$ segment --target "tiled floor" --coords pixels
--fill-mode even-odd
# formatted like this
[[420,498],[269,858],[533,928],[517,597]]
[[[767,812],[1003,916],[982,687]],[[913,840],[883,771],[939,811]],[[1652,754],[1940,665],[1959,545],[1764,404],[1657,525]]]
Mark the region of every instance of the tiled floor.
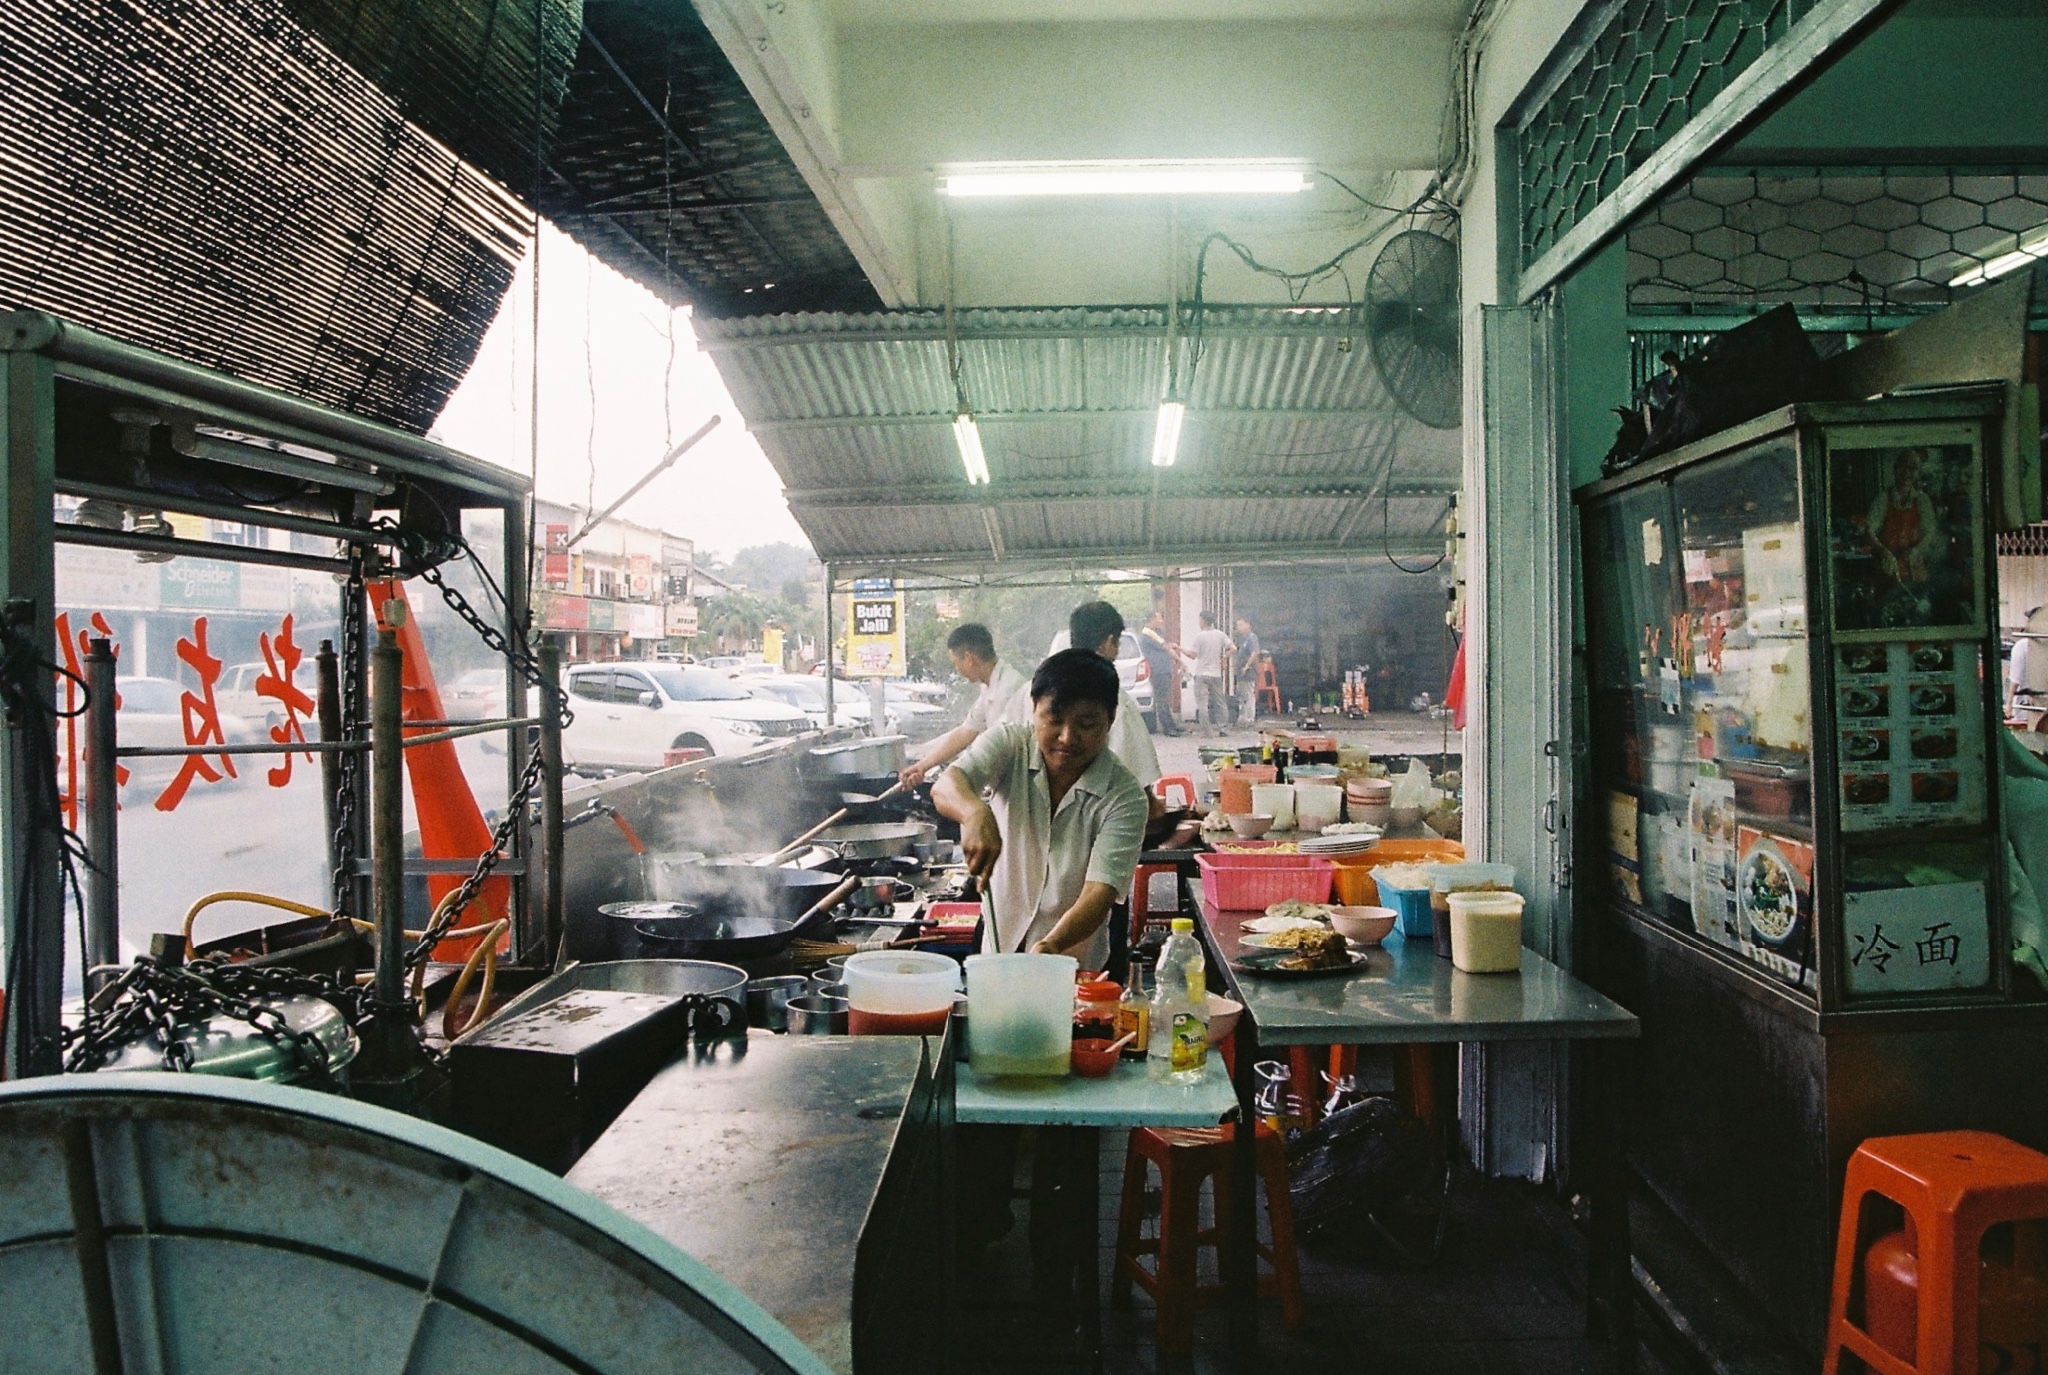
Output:
[[[1584,1338],[1583,1244],[1562,1203],[1546,1188],[1465,1177],[1454,1187],[1444,1249],[1434,1264],[1408,1264],[1377,1243],[1300,1252],[1307,1316],[1298,1333],[1283,1332],[1277,1300],[1261,1303],[1259,1369],[1289,1375],[1568,1375],[1603,1375],[1614,1368],[1611,1347]],[[963,1373],[1085,1370],[1071,1334],[1032,1294],[1024,1203],[1018,1202],[1019,1226],[961,1275]],[[1131,1310],[1104,1309],[1104,1368],[1110,1372],[1227,1372],[1230,1368],[1226,1315],[1219,1307],[1198,1314],[1192,1358],[1161,1358],[1155,1347],[1152,1307],[1140,1291]],[[1103,1293],[1107,1286],[1122,1170],[1123,1134],[1105,1131],[1100,1172]],[[1641,1375],[1675,1375],[1683,1368],[1650,1322],[1638,1315]]]

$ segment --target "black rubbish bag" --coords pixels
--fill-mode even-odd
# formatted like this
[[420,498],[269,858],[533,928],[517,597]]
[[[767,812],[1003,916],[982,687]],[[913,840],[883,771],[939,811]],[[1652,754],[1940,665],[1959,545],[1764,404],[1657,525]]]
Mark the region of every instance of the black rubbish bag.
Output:
[[1614,408],[1620,421],[1614,445],[1602,461],[1602,472],[1611,475],[1642,461],[1792,403],[1820,399],[1825,395],[1818,357],[1792,306],[1785,304],[1720,335],[1678,364],[1678,376],[1665,404],[1645,417],[1640,410]]
[[1332,1113],[1289,1144],[1290,1192],[1298,1238],[1308,1244],[1357,1236],[1368,1224],[1368,1215],[1404,1197],[1432,1188],[1440,1173],[1426,1127],[1386,1097],[1371,1097]]

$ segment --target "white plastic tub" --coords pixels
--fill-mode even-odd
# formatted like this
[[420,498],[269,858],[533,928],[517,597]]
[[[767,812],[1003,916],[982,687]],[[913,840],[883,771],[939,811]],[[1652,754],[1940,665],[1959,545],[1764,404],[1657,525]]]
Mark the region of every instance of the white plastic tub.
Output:
[[848,956],[843,969],[854,1034],[941,1034],[960,985],[960,968],[949,956],[917,951],[871,951]]
[[1295,828],[1295,788],[1293,784],[1271,783],[1256,783],[1251,786],[1251,815],[1271,815],[1274,819],[1272,830],[1291,831]]
[[1452,962],[1455,968],[1473,974],[1518,973],[1521,961],[1521,923],[1524,901],[1521,895],[1509,892],[1467,892],[1452,892],[1448,895]]
[[1319,832],[1325,827],[1338,821],[1342,811],[1344,793],[1342,787],[1334,783],[1300,782],[1295,785],[1296,823],[1299,830],[1307,832]]

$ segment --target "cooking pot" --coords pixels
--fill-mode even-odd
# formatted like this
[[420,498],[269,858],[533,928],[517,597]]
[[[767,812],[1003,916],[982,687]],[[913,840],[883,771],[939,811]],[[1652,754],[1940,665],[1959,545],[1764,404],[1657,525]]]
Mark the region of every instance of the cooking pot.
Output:
[[900,735],[867,738],[814,748],[807,755],[804,772],[816,776],[854,776],[877,777],[886,775],[893,779],[904,766],[907,737]]
[[708,912],[773,916],[794,922],[839,884],[843,876],[830,870],[786,867],[761,868],[742,862],[709,862],[695,867],[671,901],[679,901]]
[[706,857],[700,852],[688,851],[659,853],[648,850],[640,855],[643,897],[656,901],[681,901],[689,890],[690,870],[703,863]]
[[818,843],[836,850],[843,859],[851,861],[910,855],[919,842],[928,844],[935,838],[936,829],[930,822],[905,822],[844,824],[828,829],[817,837]]
[[696,914],[699,908],[671,900],[657,903],[614,903],[600,905],[600,955],[604,961],[628,961],[646,959],[652,952],[644,951],[635,929],[636,924],[648,920],[648,909],[658,906],[664,919]]

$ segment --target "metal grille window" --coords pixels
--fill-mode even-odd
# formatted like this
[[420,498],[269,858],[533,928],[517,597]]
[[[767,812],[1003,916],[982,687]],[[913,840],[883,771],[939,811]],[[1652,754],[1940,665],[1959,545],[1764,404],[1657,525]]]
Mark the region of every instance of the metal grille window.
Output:
[[1533,262],[1620,185],[1623,179],[1667,141],[1814,7],[1814,0],[1622,0],[1596,36],[1515,134],[1520,179],[1520,245],[1523,263]]
[[2048,176],[1979,169],[1815,169],[1777,168],[1710,173],[1677,187],[1627,230],[1629,304],[1632,309],[1709,304],[1744,310],[1785,304],[1893,314],[1938,309],[1952,300],[1951,279],[2015,248],[2022,237],[2048,223]]

